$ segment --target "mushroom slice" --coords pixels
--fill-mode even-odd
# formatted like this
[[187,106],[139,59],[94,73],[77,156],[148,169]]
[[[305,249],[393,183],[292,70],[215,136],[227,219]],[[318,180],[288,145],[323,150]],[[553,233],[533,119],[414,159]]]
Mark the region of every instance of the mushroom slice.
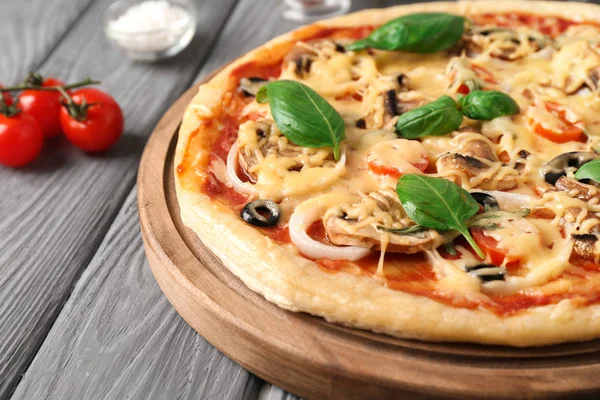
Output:
[[583,183],[574,179],[563,176],[557,180],[555,186],[556,190],[566,192],[568,193],[570,197],[576,198],[583,201],[588,202],[594,199],[595,204],[600,203],[600,190],[596,187],[592,185]]
[[486,190],[510,190],[517,186],[517,180],[519,176],[518,171],[511,167],[502,165],[495,155],[490,145],[484,139],[469,139],[462,147],[459,153],[445,153],[440,156],[436,162],[437,171],[445,178],[450,180],[460,185],[465,177],[469,181],[473,178],[481,178],[473,187],[475,187]]
[[580,257],[587,260],[593,261],[597,263],[600,262],[600,238],[598,233],[589,233],[587,234],[577,234],[572,236],[573,244],[573,252],[575,253]]
[[410,85],[409,79],[403,73],[396,76],[383,76],[369,84],[362,96],[362,105],[365,115],[360,120],[362,129],[381,129],[392,120],[395,116],[400,115],[414,108],[421,106],[425,101],[425,99],[419,98],[414,98],[415,92],[407,92]]
[[259,121],[248,121],[241,125],[238,134],[238,162],[243,172],[252,182],[256,182],[257,176],[252,168],[268,157],[285,158],[286,164],[287,171],[301,171],[305,166],[310,167],[323,166],[326,164],[335,165],[335,161],[331,153],[320,149],[309,149],[295,145],[286,138],[277,128],[272,120],[261,120]]
[[244,78],[240,79],[239,87],[241,92],[247,97],[255,97],[261,87],[268,83],[268,80],[258,77],[250,77],[248,78]]
[[549,39],[537,31],[523,27],[516,28],[512,29],[508,28],[488,27],[474,27],[465,37],[467,52],[468,57],[480,54],[487,54],[492,57],[498,58],[504,60],[511,61],[519,59],[535,53],[544,48],[549,44]]
[[296,45],[286,55],[283,60],[283,65],[287,65],[291,62],[293,62],[295,66],[294,71],[298,78],[304,78],[309,74],[311,70],[312,64],[318,55],[315,51],[306,46]]
[[[600,233],[600,218],[594,213],[589,212],[582,204],[582,207],[570,207],[565,210],[565,213],[560,222],[561,227],[565,228],[569,231],[578,233],[572,234],[573,248],[573,252],[584,259],[596,262],[600,262],[600,246],[598,241]],[[586,184],[564,176],[557,180],[555,186],[556,190],[565,192],[571,197],[576,198],[589,204],[600,204],[600,190],[594,186]],[[585,213],[582,218],[581,212]]]
[[387,242],[386,251],[390,252],[410,254],[436,248],[455,237],[456,233],[441,234],[433,229],[422,228],[415,225],[406,215],[395,192],[391,189],[373,192],[363,198],[359,203],[342,205],[327,212],[324,219],[324,224],[328,239],[336,245],[347,245],[364,247],[376,250],[381,250],[382,235],[387,235]]

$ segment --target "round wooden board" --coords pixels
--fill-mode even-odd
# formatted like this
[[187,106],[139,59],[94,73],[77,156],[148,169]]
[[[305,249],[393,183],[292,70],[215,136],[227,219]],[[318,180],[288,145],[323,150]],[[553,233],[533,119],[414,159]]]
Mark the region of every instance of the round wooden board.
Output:
[[590,398],[593,393],[600,393],[600,340],[588,342],[527,349],[463,344],[434,343],[406,340],[330,324],[322,319],[299,313],[284,311],[250,290],[227,269],[181,221],[173,180],[173,156],[178,127],[185,109],[198,89],[192,87],[167,112],[156,127],[142,157],[138,179],[138,205],[145,248],[154,276],[167,297],[184,319],[208,341],[242,366],[264,379],[293,393],[310,399],[465,398]]

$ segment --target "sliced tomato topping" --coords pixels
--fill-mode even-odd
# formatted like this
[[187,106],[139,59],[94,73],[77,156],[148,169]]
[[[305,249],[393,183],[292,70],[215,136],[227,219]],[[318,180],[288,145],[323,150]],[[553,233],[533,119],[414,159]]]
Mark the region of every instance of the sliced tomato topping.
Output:
[[371,172],[381,175],[386,175],[398,178],[404,174],[424,172],[427,168],[429,164],[429,160],[427,152],[421,143],[415,140],[399,139],[381,142],[372,147],[367,156],[367,164]]
[[511,256],[507,250],[500,247],[498,241],[492,237],[485,234],[485,230],[481,228],[475,227],[471,229],[472,237],[485,254],[490,257],[491,261],[494,265],[502,265],[505,260],[508,260],[507,269],[514,267],[519,267],[520,261],[518,257]]
[[[564,106],[554,102],[546,101],[543,106],[556,120],[555,128],[549,128],[544,126],[542,121],[538,121],[534,117],[528,116],[529,123],[534,132],[543,137],[556,143],[566,143],[572,141],[584,141],[586,136],[582,128],[582,122],[579,118],[575,116],[571,110]],[[533,107],[540,105],[530,106]]]

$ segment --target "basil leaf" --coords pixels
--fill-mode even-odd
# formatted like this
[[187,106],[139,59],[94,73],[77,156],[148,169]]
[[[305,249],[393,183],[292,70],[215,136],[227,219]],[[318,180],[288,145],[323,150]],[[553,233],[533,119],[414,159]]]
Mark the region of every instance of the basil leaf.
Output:
[[581,166],[575,174],[575,178],[579,180],[586,179],[590,179],[595,181],[600,182],[600,159],[596,159],[588,162]]
[[336,162],[340,157],[340,144],[345,138],[345,127],[343,118],[327,101],[311,88],[298,82],[290,80],[280,80],[271,82],[261,87],[257,94],[256,98],[259,103],[269,103],[275,123],[283,135],[299,146],[313,148],[332,147]]
[[466,190],[446,179],[410,174],[406,174],[399,178],[396,189],[401,203],[408,216],[419,225],[438,230],[454,229],[461,233],[481,258],[485,256],[470,234],[465,222],[479,211],[479,205]]
[[399,116],[396,126],[396,132],[404,138],[413,139],[424,136],[439,136],[444,135],[458,129],[461,125],[463,120],[463,115],[457,108],[455,100],[448,96],[443,96],[438,99],[421,107],[411,110]]
[[480,120],[491,120],[502,116],[518,114],[520,110],[518,105],[511,97],[504,93],[495,91],[483,91],[478,90],[470,92],[467,96],[459,96],[458,101],[464,115],[471,119]]
[[443,13],[418,13],[403,16],[389,22],[372,32],[366,39],[360,40],[346,47],[346,49],[356,51],[368,48],[373,48],[385,50],[400,50],[415,53],[433,53],[446,50],[456,44],[462,36],[464,29],[465,21],[464,17]]

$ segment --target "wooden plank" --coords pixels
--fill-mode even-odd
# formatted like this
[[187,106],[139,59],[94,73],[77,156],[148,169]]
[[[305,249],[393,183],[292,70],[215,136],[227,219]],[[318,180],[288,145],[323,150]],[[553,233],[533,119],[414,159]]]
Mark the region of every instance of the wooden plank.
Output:
[[114,96],[124,109],[126,120],[125,135],[113,149],[103,156],[87,156],[61,140],[48,144],[39,162],[22,170],[0,170],[0,290],[0,399],[8,397],[40,346],[81,273],[85,269],[134,183],[139,158],[148,134],[164,110],[191,83],[236,0],[202,2],[199,6],[198,32],[192,46],[175,59],[155,64],[133,64],[109,46],[104,37],[101,16],[110,0],[95,1],[86,11],[41,68],[42,72],[59,73],[60,78],[71,81],[90,75],[104,81],[102,87]]
[[89,5],[92,0],[28,0],[26,4],[21,0],[3,0],[0,5],[0,36],[4,45],[0,59],[0,81],[5,84],[11,84],[23,79],[24,75],[38,67],[70,28],[74,22]]
[[219,353],[186,324],[162,294],[148,266],[141,242],[136,203],[136,191],[133,189],[90,265],[85,271],[32,364],[15,392],[13,399],[159,399],[252,399],[256,397],[260,384],[259,380]]

